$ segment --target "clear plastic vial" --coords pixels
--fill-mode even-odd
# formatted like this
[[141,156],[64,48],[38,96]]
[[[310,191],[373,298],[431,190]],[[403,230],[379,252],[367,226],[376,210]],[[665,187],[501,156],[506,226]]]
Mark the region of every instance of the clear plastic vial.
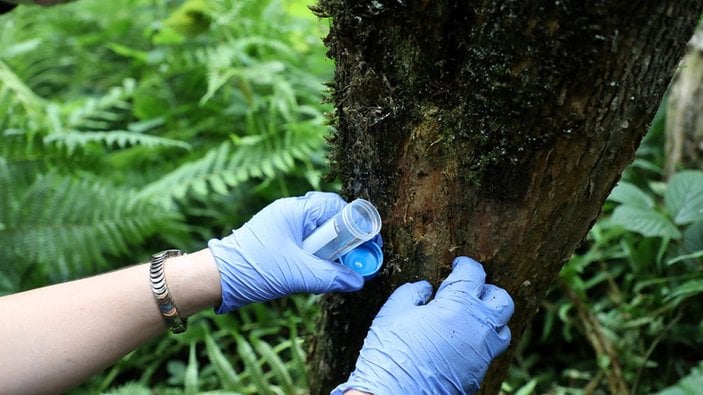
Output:
[[377,235],[381,229],[381,218],[375,206],[366,200],[362,199],[356,199],[345,206],[342,210],[319,227],[302,242],[302,249],[324,259],[335,261],[348,252]]

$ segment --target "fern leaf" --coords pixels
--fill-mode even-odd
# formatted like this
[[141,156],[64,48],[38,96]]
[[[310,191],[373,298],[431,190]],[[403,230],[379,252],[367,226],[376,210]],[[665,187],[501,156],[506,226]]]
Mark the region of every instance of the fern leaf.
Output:
[[125,384],[114,390],[105,393],[105,395],[152,395],[152,391],[147,387],[137,382],[130,382]]
[[255,337],[251,337],[251,342],[253,346],[262,357],[262,358],[270,368],[277,380],[278,385],[282,387],[284,393],[294,393],[294,388],[293,381],[288,370],[288,368],[281,358],[269,344]]
[[0,60],[0,94],[6,94],[3,89],[10,91],[18,103],[20,103],[23,108],[27,113],[35,115],[39,112],[44,104],[44,100],[35,94],[11,69],[7,64]]
[[237,146],[225,143],[207,152],[205,156],[195,161],[187,163],[158,180],[146,186],[140,193],[140,197],[154,199],[166,207],[170,207],[175,200],[182,199],[191,191],[200,196],[205,196],[210,188],[220,194],[247,181],[272,178],[290,171],[294,168],[295,160],[308,161],[313,152],[320,149],[323,143],[322,136],[314,130],[296,134],[298,138],[285,139],[285,135],[266,136],[252,144]]
[[101,130],[107,128],[112,122],[123,120],[126,115],[117,112],[127,110],[131,107],[127,102],[135,92],[136,82],[132,79],[128,78],[123,81],[122,86],[112,87],[105,95],[98,97],[90,97],[77,103],[69,103],[63,106],[65,111],[68,113],[66,117],[66,127],[69,129],[78,129]]
[[141,145],[147,147],[174,147],[189,150],[191,149],[191,145],[185,142],[173,139],[162,137],[119,130],[113,130],[104,132],[84,132],[74,131],[62,133],[51,134],[45,137],[43,141],[47,144],[54,144],[66,148],[69,154],[73,153],[77,148],[86,146],[91,143],[98,143],[102,144],[108,148],[112,147],[123,148],[136,145]]
[[222,351],[215,341],[213,337],[209,332],[205,332],[205,342],[208,356],[222,384],[223,389],[228,390],[236,390],[240,382],[240,378],[233,366],[227,359]]
[[264,394],[271,394],[272,392],[268,382],[260,365],[256,354],[250,343],[243,337],[237,333],[232,332],[232,335],[235,339],[237,346],[238,355],[239,355],[245,367],[245,370],[250,373],[250,377],[256,387],[257,393]]
[[[5,212],[3,216],[4,229],[0,230],[0,244],[11,247],[0,251],[0,266],[4,269],[14,267],[17,274],[23,270],[18,263],[27,267],[34,265],[50,279],[58,281],[95,271],[107,263],[106,256],[128,252],[131,245],[142,242],[147,237],[165,229],[173,229],[178,217],[147,202],[136,200],[130,191],[58,174],[49,174],[39,177],[23,191],[14,190],[9,201],[0,202],[1,208]],[[55,271],[57,265],[65,269]]]

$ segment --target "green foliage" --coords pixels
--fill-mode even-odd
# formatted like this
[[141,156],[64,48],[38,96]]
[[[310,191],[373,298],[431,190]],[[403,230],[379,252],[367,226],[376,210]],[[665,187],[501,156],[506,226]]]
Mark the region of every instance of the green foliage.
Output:
[[328,108],[320,104],[323,82],[331,77],[331,65],[326,59],[319,37],[323,31],[313,18],[288,15],[285,8],[298,6],[295,1],[251,1],[218,0],[156,1],[122,0],[106,2],[89,0],[54,8],[22,7],[4,17],[0,56],[0,164],[1,168],[0,243],[14,246],[0,253],[0,291],[5,293],[86,274],[141,259],[149,253],[170,245],[187,249],[202,247],[204,239],[227,232],[273,198],[322,187],[320,180],[325,167],[324,138],[328,131],[324,114]]
[[[85,0],[51,8],[21,6],[0,20],[0,196],[0,295],[99,272],[144,260],[150,253],[172,247],[190,250],[203,248],[207,239],[228,233],[273,199],[314,189],[334,189],[335,185],[323,184],[327,105],[321,104],[323,82],[332,79],[332,68],[320,39],[325,29],[299,0]],[[167,336],[135,351],[73,393],[286,393],[302,393],[307,384],[302,338],[309,333],[318,309],[313,299],[300,296],[275,304],[250,306],[229,317],[207,313],[194,317],[185,336]]]
[[[189,250],[202,248],[207,238],[228,232],[273,198],[331,186],[319,184],[324,168],[325,113],[330,108],[320,104],[322,83],[331,79],[332,68],[320,40],[324,30],[310,15],[303,0],[85,0],[51,9],[23,6],[0,18],[0,224],[0,293],[8,293],[133,263],[167,246]],[[662,180],[664,111],[660,110],[634,161],[604,207],[604,213],[581,248],[566,265],[534,325],[522,339],[505,392],[517,394],[544,393],[561,394],[616,393],[625,386],[631,393],[686,393],[700,386],[703,333],[699,300],[703,291],[703,174],[699,171],[682,171],[670,180]],[[194,317],[186,334],[161,338],[130,354],[72,393],[77,394],[304,393],[307,385],[303,338],[311,334],[319,311],[315,297],[297,296],[277,302],[246,307],[226,317],[207,312]]]
[[700,393],[703,386],[703,364],[702,364],[692,370],[690,374],[683,378],[680,382],[673,386],[657,393],[657,395],[695,395]]
[[699,171],[683,171],[673,176],[666,185],[663,212],[658,211],[652,198],[636,186],[627,182],[622,182],[615,188],[608,199],[620,203],[612,215],[612,222],[634,232],[650,237],[662,237],[680,240],[682,234],[676,226],[692,224],[695,229],[699,226],[696,222],[703,220],[703,173]]
[[[188,331],[180,335],[171,335],[148,344],[130,354],[114,366],[103,376],[97,376],[74,394],[102,392],[118,394],[157,388],[170,394],[219,393],[226,394],[301,394],[307,391],[307,372],[304,360],[304,338],[312,333],[314,319],[320,312],[316,296],[295,296],[266,304],[251,305],[238,310],[235,314],[222,316],[209,312],[199,314],[190,321]],[[113,386],[126,380],[130,383],[120,386]]]

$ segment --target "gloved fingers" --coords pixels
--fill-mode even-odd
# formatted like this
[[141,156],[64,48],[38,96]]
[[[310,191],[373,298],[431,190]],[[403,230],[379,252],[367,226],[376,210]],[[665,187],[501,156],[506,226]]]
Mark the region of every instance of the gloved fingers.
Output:
[[395,290],[389,297],[378,313],[376,318],[401,314],[409,309],[409,308],[426,304],[432,294],[433,288],[429,282],[423,280],[417,282],[404,284]]
[[360,290],[364,284],[364,278],[358,273],[343,265],[314,257],[307,254],[304,259],[298,260],[300,265],[308,270],[308,273],[302,270],[299,276],[304,283],[306,278],[311,279],[315,279],[315,281],[308,281],[305,291],[317,294],[332,292],[351,292]]
[[486,284],[480,297],[486,307],[492,312],[494,325],[499,326],[506,325],[514,312],[514,303],[507,291],[493,284]]
[[363,277],[357,273],[351,270],[342,270],[337,273],[326,288],[320,292],[315,292],[313,293],[332,292],[352,292],[357,291],[363,288],[365,281]]
[[329,192],[319,192],[313,191],[298,199],[302,204],[303,216],[303,239],[313,232],[316,228],[335,215],[348,203],[337,194]]
[[510,344],[511,340],[511,331],[507,324],[503,326],[496,329],[499,342],[497,349],[494,351],[496,352],[495,356],[502,354],[506,350]]
[[474,260],[465,256],[461,256],[454,259],[452,266],[453,270],[449,275],[441,284],[439,288],[435,299],[438,300],[447,297],[453,298],[457,293],[462,294],[468,294],[472,296],[479,297],[485,283],[486,274],[481,264]]
[[313,191],[309,191],[303,196],[299,198],[302,199],[324,199],[338,197],[336,198],[341,198],[337,193],[331,192]]

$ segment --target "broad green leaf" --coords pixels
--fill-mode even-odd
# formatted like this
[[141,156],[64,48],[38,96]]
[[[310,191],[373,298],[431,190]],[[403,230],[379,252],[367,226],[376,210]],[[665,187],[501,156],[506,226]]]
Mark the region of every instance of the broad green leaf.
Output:
[[679,286],[675,288],[673,292],[667,296],[670,300],[676,297],[683,296],[689,297],[695,295],[703,293],[703,279],[696,279],[694,280],[690,280]]
[[642,169],[651,171],[655,173],[656,174],[660,174],[662,171],[661,167],[654,163],[650,161],[639,158],[632,163],[632,166],[635,167]]
[[648,184],[649,189],[655,194],[662,197],[665,195],[668,184],[666,182],[660,181],[649,181]]
[[636,232],[648,237],[667,237],[673,239],[677,239],[681,238],[681,233],[677,228],[667,217],[660,213],[651,209],[645,209],[637,207],[623,206],[619,206],[614,211],[612,217],[612,222],[622,226],[626,229],[631,231]]
[[684,247],[687,251],[692,252],[699,251],[703,251],[703,219],[694,223],[687,227],[683,234],[683,241]]
[[694,259],[703,257],[703,251],[696,251],[698,252],[678,256],[667,261],[668,266],[669,265],[682,261],[690,259]]
[[645,208],[654,208],[654,200],[637,186],[627,182],[620,182],[613,190],[607,199],[613,201],[629,206]]
[[685,224],[693,222],[703,218],[703,172],[699,171],[683,171],[673,176],[669,182],[665,197],[666,208],[676,224]]
[[703,388],[703,364],[692,370],[692,372],[687,376],[683,378],[676,384],[655,394],[657,395],[697,395],[701,393],[701,388]]

